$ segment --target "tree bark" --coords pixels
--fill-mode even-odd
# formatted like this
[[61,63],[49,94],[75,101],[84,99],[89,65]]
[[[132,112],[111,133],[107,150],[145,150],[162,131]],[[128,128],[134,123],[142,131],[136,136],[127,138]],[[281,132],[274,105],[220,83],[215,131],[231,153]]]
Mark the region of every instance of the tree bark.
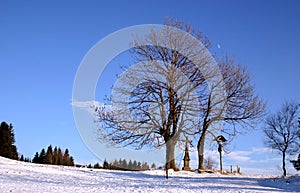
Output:
[[283,175],[286,176],[287,175],[286,166],[285,160],[286,154],[286,152],[283,152],[282,163]]
[[179,170],[176,165],[175,162],[174,156],[175,154],[175,148],[176,142],[173,140],[171,139],[167,141],[166,146],[166,169],[174,169],[172,170],[177,171]]
[[198,170],[202,170],[206,169],[204,167],[204,148],[205,136],[203,133],[202,136],[201,136],[199,141],[198,142],[197,146],[198,152]]

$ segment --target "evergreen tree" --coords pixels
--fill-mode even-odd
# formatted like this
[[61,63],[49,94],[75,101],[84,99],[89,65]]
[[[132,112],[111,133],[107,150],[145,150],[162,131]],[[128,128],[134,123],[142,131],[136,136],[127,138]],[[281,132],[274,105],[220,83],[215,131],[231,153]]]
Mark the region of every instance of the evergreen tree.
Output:
[[120,167],[119,162],[116,160],[114,160],[112,164],[112,167],[115,169],[119,169]]
[[50,144],[47,149],[46,156],[46,158],[45,163],[48,164],[53,164],[53,152],[52,147]]
[[109,169],[109,165],[107,161],[106,160],[105,158],[103,165],[103,169]]
[[53,151],[53,159],[52,164],[57,165],[58,161],[58,151],[56,146]]
[[63,165],[68,166],[74,166],[74,161],[73,157],[70,156],[69,151],[70,150],[66,149],[63,155]]
[[39,158],[40,163],[39,161],[40,164],[45,164],[46,160],[46,153],[44,148],[43,148],[40,153]]
[[19,160],[20,161],[24,161],[24,156],[22,154]]
[[62,151],[59,147],[58,149],[57,156],[57,165],[62,165],[63,163],[63,156]]
[[129,170],[133,170],[133,164],[131,160],[129,160],[128,167]]
[[40,157],[38,152],[37,151],[32,161],[32,163],[40,163]]
[[156,166],[154,162],[151,166],[151,169],[156,169]]
[[74,159],[71,155],[69,159],[70,161],[70,165],[68,166],[74,166],[75,164],[74,163]]
[[122,165],[122,159],[120,157],[118,167],[120,168]]
[[102,168],[101,167],[99,163],[94,164],[94,167],[92,168],[98,169]]
[[142,166],[141,162],[139,161],[138,163],[137,170],[141,170]]
[[145,170],[149,170],[149,166],[148,166],[147,162],[145,162],[142,164],[142,168],[140,169]]
[[69,166],[70,164],[69,150],[67,149],[66,149],[63,155],[62,161],[62,165]]
[[135,159],[133,162],[133,167],[132,165],[133,170],[139,170],[137,168],[138,164],[137,166],[137,161]]
[[12,124],[8,125],[6,122],[2,122],[0,126],[0,156],[1,156],[12,159],[18,159],[18,155],[16,146],[14,145],[15,141],[14,133]]
[[128,160],[124,159],[123,158],[121,168],[123,169],[127,169],[128,167],[127,161]]
[[300,169],[300,155],[299,153],[298,158],[299,159],[290,161],[293,165],[296,170],[299,171]]

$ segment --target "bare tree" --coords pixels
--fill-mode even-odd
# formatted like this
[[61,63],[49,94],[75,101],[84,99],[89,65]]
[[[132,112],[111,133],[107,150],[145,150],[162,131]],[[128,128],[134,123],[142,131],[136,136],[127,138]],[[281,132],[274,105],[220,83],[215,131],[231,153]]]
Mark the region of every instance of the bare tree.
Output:
[[[121,75],[113,88],[112,96],[110,100],[112,107],[98,107],[95,109],[98,117],[102,125],[101,134],[103,138],[111,140],[112,142],[126,146],[134,146],[139,149],[148,146],[157,148],[166,145],[166,169],[173,168],[171,169],[178,170],[175,164],[174,155],[175,147],[182,133],[187,133],[187,131],[196,128],[199,122],[199,114],[200,109],[198,97],[199,91],[198,86],[204,83],[205,79],[200,71],[199,66],[203,66],[209,63],[209,58],[205,55],[199,58],[199,53],[205,52],[205,46],[199,47],[199,42],[202,41],[203,45],[209,45],[209,42],[200,33],[196,34],[190,25],[185,25],[174,20],[167,20],[165,27],[160,30],[155,30],[144,37],[137,37],[131,52],[135,59],[136,65],[125,68],[126,72]],[[186,34],[193,34],[197,41],[192,38],[188,38]],[[206,73],[206,78],[209,77],[210,73]],[[197,60],[197,66],[192,62]],[[182,34],[180,30],[187,32]]]
[[266,118],[265,122],[265,126],[263,129],[266,137],[264,142],[266,146],[275,150],[279,152],[282,156],[282,166],[283,174],[285,177],[287,173],[286,168],[286,154],[290,154],[294,153],[299,150],[300,140],[299,138],[300,132],[299,128],[297,124],[297,118],[299,115],[299,104],[292,102],[285,102],[277,113],[271,115]]
[[205,168],[209,170],[212,170],[215,166],[216,168],[216,160],[210,156],[209,156],[204,160],[205,164]]
[[[235,63],[234,59],[229,59],[228,54],[218,62],[219,68],[223,78],[222,82],[215,82],[215,85],[211,86],[205,94],[201,96],[202,105],[200,122],[197,133],[199,137],[197,145],[198,153],[198,170],[204,170],[204,147],[205,141],[208,135],[212,135],[213,139],[220,133],[227,135],[230,142],[238,133],[244,132],[242,130],[238,130],[238,128],[253,128],[257,122],[261,120],[264,115],[266,103],[257,95],[255,93],[255,88],[251,83],[251,77],[245,66]],[[222,98],[212,93],[218,93],[219,91],[212,92],[216,89],[219,89],[217,84],[223,84],[225,92]],[[242,127],[237,127],[239,125]]]

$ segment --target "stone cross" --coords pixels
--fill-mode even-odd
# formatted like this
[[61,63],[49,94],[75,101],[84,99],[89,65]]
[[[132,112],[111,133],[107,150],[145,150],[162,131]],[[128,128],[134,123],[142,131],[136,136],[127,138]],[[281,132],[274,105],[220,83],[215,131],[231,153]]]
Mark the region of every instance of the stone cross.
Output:
[[192,169],[189,167],[189,163],[190,159],[189,156],[188,143],[192,142],[190,139],[189,141],[187,136],[186,139],[187,140],[181,140],[186,143],[185,150],[184,160],[183,158],[184,162],[184,168],[183,166],[182,170],[190,171]]

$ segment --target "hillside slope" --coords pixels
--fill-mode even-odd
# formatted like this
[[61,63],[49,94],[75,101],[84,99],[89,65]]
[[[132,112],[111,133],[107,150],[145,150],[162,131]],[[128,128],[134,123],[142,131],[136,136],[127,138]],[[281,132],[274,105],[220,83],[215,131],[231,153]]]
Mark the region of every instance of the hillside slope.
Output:
[[300,180],[299,176],[295,176],[288,179],[278,178],[272,178],[264,176],[229,176],[214,174],[200,174],[189,172],[170,172],[170,178],[167,180],[164,179],[164,172],[159,170],[140,172],[130,172],[88,169],[86,168],[81,168],[47,165],[43,165],[21,162],[0,157],[0,192],[161,192],[178,192],[182,193],[187,192],[300,192]]

